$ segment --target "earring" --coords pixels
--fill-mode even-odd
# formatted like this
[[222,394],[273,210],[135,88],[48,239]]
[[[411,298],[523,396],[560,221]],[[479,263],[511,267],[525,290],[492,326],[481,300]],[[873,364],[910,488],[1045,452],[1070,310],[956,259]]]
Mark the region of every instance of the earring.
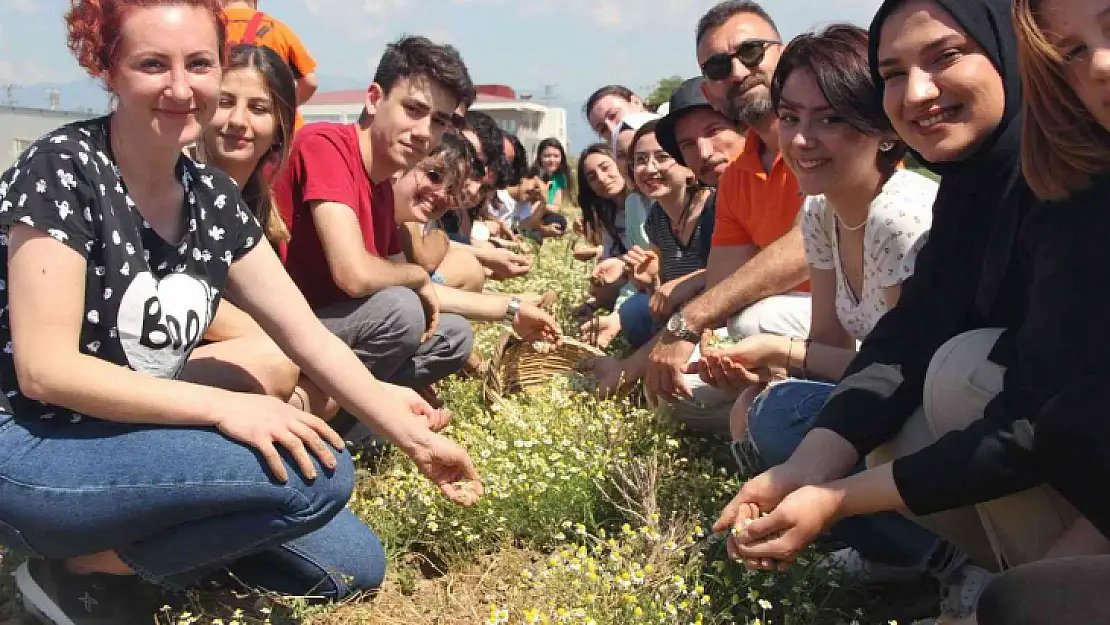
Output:
[[895,144],[893,141],[888,140],[880,143],[879,150],[883,152],[889,152],[894,148]]

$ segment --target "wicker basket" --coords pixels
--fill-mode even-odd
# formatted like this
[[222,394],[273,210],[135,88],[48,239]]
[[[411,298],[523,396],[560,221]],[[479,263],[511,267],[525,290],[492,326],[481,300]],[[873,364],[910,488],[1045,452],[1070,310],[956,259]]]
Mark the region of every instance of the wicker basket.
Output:
[[593,346],[565,337],[560,345],[556,347],[549,344],[526,341],[506,332],[490,362],[483,386],[483,398],[488,406],[496,405],[510,395],[541,385],[556,375],[579,375],[575,366],[583,360],[606,355],[602,351]]

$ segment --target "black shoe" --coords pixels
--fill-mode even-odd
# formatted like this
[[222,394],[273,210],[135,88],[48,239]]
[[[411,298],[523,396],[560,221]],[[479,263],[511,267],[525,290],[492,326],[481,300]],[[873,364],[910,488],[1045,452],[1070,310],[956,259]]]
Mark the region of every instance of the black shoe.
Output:
[[42,622],[51,625],[151,625],[162,606],[160,601],[161,593],[137,577],[102,574],[79,575],[69,571],[62,561],[33,559],[25,562],[15,572],[17,586],[22,594],[26,610]]

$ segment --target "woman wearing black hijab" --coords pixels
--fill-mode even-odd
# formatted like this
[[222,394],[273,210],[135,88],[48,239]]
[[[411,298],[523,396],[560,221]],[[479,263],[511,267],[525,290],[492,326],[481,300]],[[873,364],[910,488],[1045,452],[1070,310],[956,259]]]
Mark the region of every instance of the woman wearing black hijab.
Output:
[[[1105,217],[1083,223],[1039,207],[1020,171],[1021,93],[1009,0],[886,0],[871,26],[871,66],[884,90],[884,108],[897,131],[930,169],[944,176],[934,209],[933,230],[899,303],[871,333],[809,435],[789,461],[748,482],[724,512],[714,529],[741,528],[729,541],[730,554],[764,569],[788,562],[830,524],[843,517],[900,509],[931,516],[920,520],[987,566],[1009,566],[1045,557],[1075,524],[1078,515],[1056,492],[1044,486],[1029,453],[1035,423],[1079,374],[1107,370],[1110,300],[1098,279],[1110,264]],[[859,456],[867,456],[873,469],[842,480]]]

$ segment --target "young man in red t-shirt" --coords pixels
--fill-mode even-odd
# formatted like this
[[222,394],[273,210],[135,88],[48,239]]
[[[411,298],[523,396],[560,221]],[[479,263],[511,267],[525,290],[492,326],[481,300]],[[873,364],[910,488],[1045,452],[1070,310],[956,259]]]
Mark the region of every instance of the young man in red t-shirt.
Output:
[[295,137],[289,161],[274,186],[275,197],[292,237],[282,254],[287,269],[325,325],[348,343],[379,380],[422,389],[462,368],[472,348],[473,331],[464,317],[439,311],[461,313],[476,320],[506,320],[524,334],[557,334],[557,326],[551,318],[514,298],[463,292],[433,283],[427,271],[403,258],[391,184],[394,174],[411,168],[432,151],[453,121],[460,104],[469,105],[474,99],[474,88],[459,53],[451,46],[438,45],[425,38],[413,36],[388,45],[366,94],[364,115],[355,124],[308,123]]
[[274,186],[275,197],[292,237],[282,254],[287,270],[323,321],[333,332],[348,342],[378,379],[414,387],[425,386],[460,369],[472,348],[473,334],[468,322],[459,316],[439,315],[439,305],[430,276],[417,265],[390,259],[401,254],[399,231],[393,215],[392,175],[413,165],[433,149],[452,120],[455,109],[474,89],[466,68],[456,50],[419,37],[408,37],[388,47],[366,94],[366,115],[356,124],[315,123],[304,126],[295,137],[290,158]]

